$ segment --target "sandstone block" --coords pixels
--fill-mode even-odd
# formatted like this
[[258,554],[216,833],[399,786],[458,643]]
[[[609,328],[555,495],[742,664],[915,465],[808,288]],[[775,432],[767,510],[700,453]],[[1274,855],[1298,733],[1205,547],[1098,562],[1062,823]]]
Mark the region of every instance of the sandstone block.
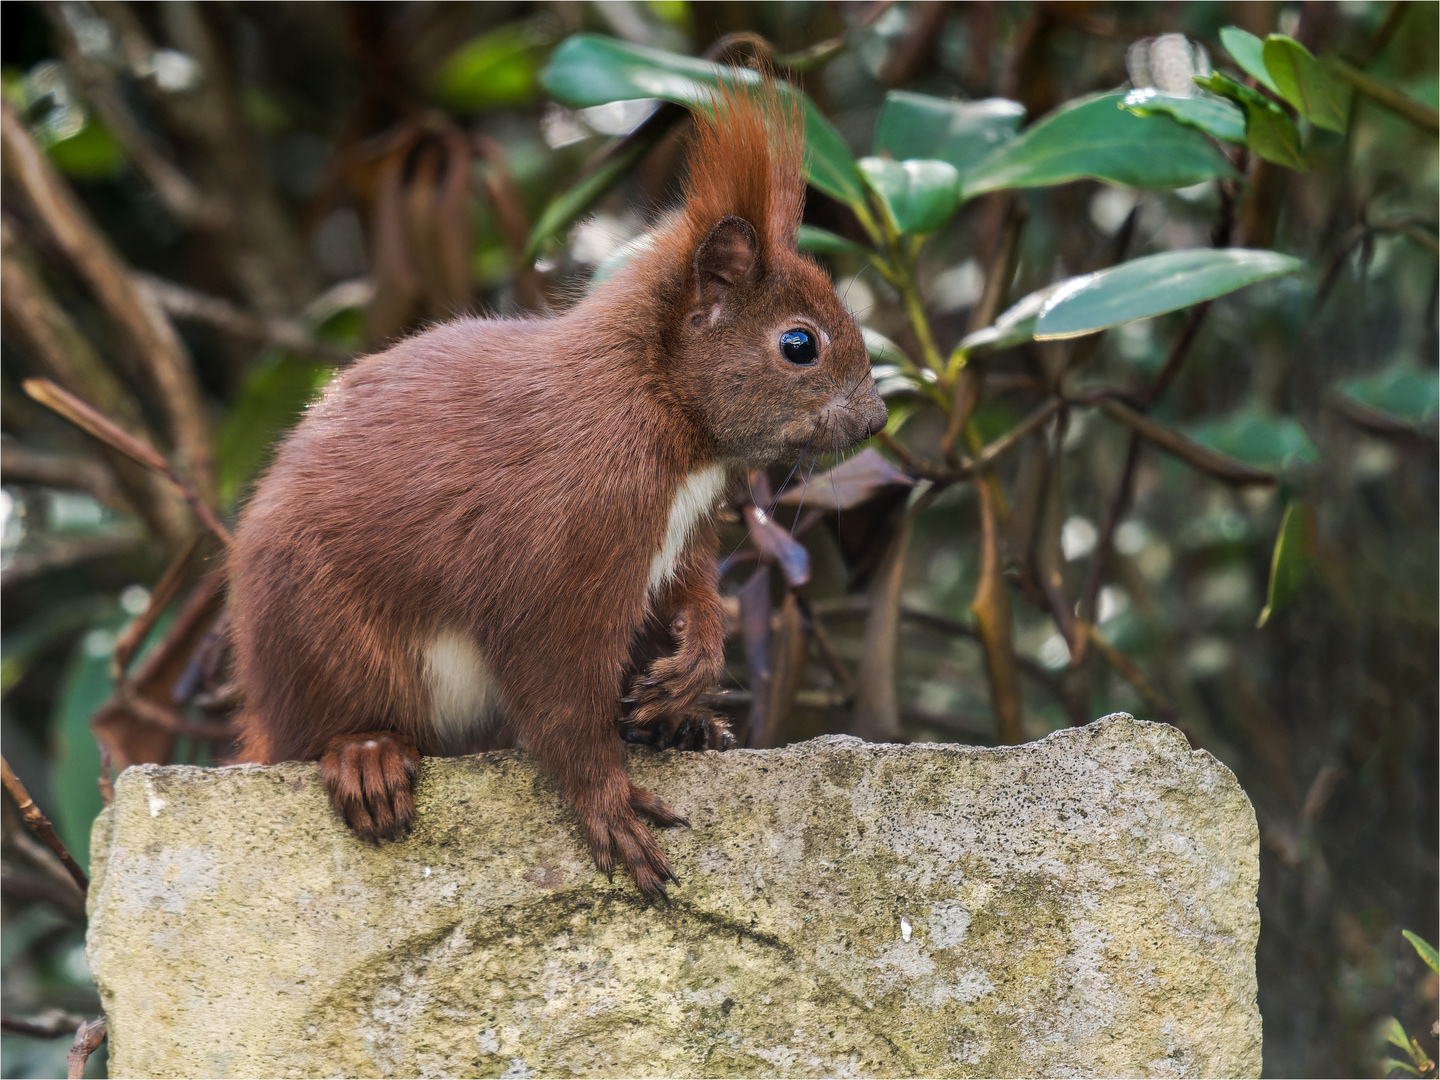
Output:
[[1231,772],[1169,727],[1118,715],[1020,747],[892,746],[833,736],[776,750],[697,754],[633,752],[631,777],[666,798],[694,824],[662,837],[682,880],[668,905],[646,903],[627,880],[598,875],[556,786],[518,751],[424,762],[412,837],[376,846],[357,839],[331,814],[313,765],[130,768],[117,781],[115,803],[95,824],[89,956],[109,1019],[112,1076],[1259,1076],[1261,1025],[1256,1003],[1258,836],[1253,811]]

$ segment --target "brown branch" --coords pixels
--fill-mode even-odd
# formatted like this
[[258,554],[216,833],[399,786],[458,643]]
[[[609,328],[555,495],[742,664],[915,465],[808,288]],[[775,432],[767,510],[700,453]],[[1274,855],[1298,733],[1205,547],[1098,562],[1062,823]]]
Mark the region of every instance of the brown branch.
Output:
[[253,315],[226,299],[206,294],[153,275],[137,272],[133,274],[140,287],[150,294],[167,314],[177,319],[205,324],[241,339],[274,346],[331,363],[341,363],[351,358],[348,353],[317,340],[297,321],[281,317],[263,318]]
[[1194,468],[1222,482],[1237,486],[1269,486],[1277,483],[1276,477],[1269,473],[1254,469],[1234,459],[1196,443],[1177,432],[1161,425],[1110,396],[1098,396],[1094,400],[1107,414],[1129,427],[1146,440],[1177,457]]
[[206,413],[198,383],[177,333],[153,298],[140,288],[106,238],[90,220],[67,185],[37,145],[10,104],[5,101],[0,119],[0,145],[7,179],[15,185],[45,225],[53,239],[85,280],[115,323],[125,331],[161,398],[178,452],[206,502],[213,496],[214,464]]
[[116,449],[165,478],[177,489],[200,521],[223,542],[228,550],[232,544],[230,534],[211,509],[170,463],[152,447],[126,432],[85,402],[46,379],[27,379],[22,385],[28,395],[61,415],[97,439]]
[[1065,403],[1060,397],[1052,397],[1004,435],[985,446],[979,456],[973,461],[963,461],[960,476],[968,476],[985,471],[1001,457],[1007,453],[1050,419]]
[[1148,411],[1170,386],[1183,364],[1205,318],[1212,305],[1210,300],[1197,305],[1192,309],[1180,334],[1173,344],[1164,366],[1142,399],[1143,411]]
[[0,1016],[0,1030],[6,1033],[34,1038],[50,1039],[73,1035],[77,1027],[85,1022],[83,1017],[53,1009],[34,1017],[22,1017]]
[[193,557],[199,548],[203,533],[196,533],[169,565],[152,591],[144,610],[125,630],[117,640],[111,659],[111,677],[117,683],[125,679],[131,659],[149,635],[165,610],[178,594]]
[[1330,61],[1334,70],[1360,93],[1393,112],[1420,129],[1432,135],[1440,135],[1440,111],[1372,78],[1342,60],[1336,59]]
[[106,1038],[106,1018],[101,1017],[81,1023],[76,1031],[71,1050],[67,1056],[68,1080],[82,1080],[88,1059]]
[[29,484],[89,493],[100,503],[115,509],[130,509],[130,505],[118,488],[113,473],[100,462],[90,458],[36,452],[6,437],[0,452],[0,478],[4,483]]
[[162,154],[143,131],[126,104],[112,74],[105,64],[92,59],[77,45],[71,25],[57,3],[46,3],[41,5],[55,32],[61,55],[111,134],[123,149],[125,157],[150,183],[171,212],[183,223],[213,229],[224,223],[226,216],[224,208],[207,199],[183,173]]
[[938,489],[932,488],[906,507],[881,563],[870,582],[870,607],[866,618],[863,647],[856,681],[857,691],[852,716],[851,733],[872,742],[892,742],[901,736],[899,708],[896,686],[896,665],[898,649],[900,594],[915,516],[931,502]]
[[979,583],[971,608],[984,647],[998,742],[1011,745],[1023,742],[1022,704],[1015,667],[1008,588],[1003,575],[1000,514],[992,488],[982,481],[976,485],[981,507],[982,554]]
[[1179,714],[1173,704],[1150,683],[1138,666],[1106,640],[1092,623],[1081,621],[1077,624],[1080,631],[1086,635],[1098,654],[1102,656],[1111,667],[1137,690],[1161,719],[1178,727]]
[[[114,417],[122,428],[148,439],[148,428],[136,402],[112,371],[104,365],[97,351],[47,289],[36,270],[32,251],[15,236],[8,221],[0,221],[0,304],[6,336],[15,335],[37,367],[67,389],[97,402],[102,411]],[[138,511],[151,529],[169,544],[176,540],[181,530],[183,511],[156,480],[108,447],[103,453],[128,502]]]
[[24,820],[34,832],[60,859],[82,892],[88,891],[88,878],[70,854],[54,830],[50,822],[35,804],[18,778],[14,774],[6,760],[0,755],[0,775],[4,788],[11,796]]
[[1133,497],[1133,483],[1137,471],[1141,442],[1140,435],[1132,431],[1129,439],[1125,463],[1115,496],[1109,507],[1092,560],[1080,607],[1080,618],[1093,621],[1095,617],[1099,591],[1113,549],[1115,532]]

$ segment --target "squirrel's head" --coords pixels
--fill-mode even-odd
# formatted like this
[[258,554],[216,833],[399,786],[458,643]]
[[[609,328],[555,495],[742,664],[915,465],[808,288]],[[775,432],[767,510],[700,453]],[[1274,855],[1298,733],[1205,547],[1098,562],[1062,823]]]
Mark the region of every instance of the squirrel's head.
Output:
[[876,389],[860,328],[836,295],[827,272],[795,249],[804,198],[804,138],[795,95],[783,95],[768,78],[755,86],[719,89],[711,116],[698,116],[685,202],[662,241],[677,257],[680,295],[673,298],[672,341],[665,343],[671,391],[706,429],[720,455],[758,466],[796,459],[802,453],[840,452],[884,428],[888,412]]
[[817,264],[789,249],[762,246],[759,231],[746,219],[732,214],[718,220],[693,254],[689,302],[672,357],[683,376],[675,380],[675,388],[702,418],[720,454],[755,466],[793,460],[803,454],[841,451],[883,429],[888,414],[871,375],[869,357],[858,326],[835,293],[828,275]]

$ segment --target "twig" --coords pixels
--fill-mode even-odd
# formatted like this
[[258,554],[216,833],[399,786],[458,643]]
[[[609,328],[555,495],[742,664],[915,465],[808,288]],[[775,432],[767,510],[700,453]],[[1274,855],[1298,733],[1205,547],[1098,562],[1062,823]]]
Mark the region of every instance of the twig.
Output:
[[203,533],[196,533],[169,565],[152,591],[144,610],[119,637],[112,654],[111,667],[111,678],[117,682],[125,679],[131,659],[153,629],[162,614],[178,593],[190,564],[199,547]]
[[89,58],[77,44],[70,21],[55,2],[41,5],[55,31],[61,54],[110,132],[123,149],[127,160],[149,181],[171,212],[184,223],[212,229],[225,222],[224,208],[207,199],[186,176],[153,145],[133,116],[106,65]]
[[1240,462],[1194,442],[1177,432],[1158,424],[1110,396],[1097,396],[1093,401],[1113,418],[1123,423],[1151,443],[1181,459],[1194,468],[1223,482],[1237,486],[1271,486],[1277,483],[1276,477],[1269,473],[1254,469]]
[[962,461],[962,476],[983,472],[1045,423],[1066,404],[1060,397],[1052,397],[1004,435],[985,446],[979,456],[972,462]]
[[176,446],[206,501],[212,496],[214,469],[208,422],[198,383],[181,341],[157,303],[136,284],[127,267],[85,213],[67,185],[32,138],[12,106],[5,101],[0,119],[0,136],[7,179],[19,189],[45,225],[53,239],[88,283],[112,319],[124,330],[157,389],[169,421]]
[[232,544],[230,534],[211,509],[168,461],[151,447],[123,430],[86,403],[47,379],[27,379],[22,385],[28,395],[61,415],[94,437],[118,450],[167,479],[180,493],[200,521],[223,542],[228,550]]
[[82,1080],[88,1059],[106,1038],[106,1018],[103,1016],[81,1023],[76,1031],[71,1050],[67,1056],[68,1080]]
[[1411,124],[1432,135],[1440,135],[1440,110],[1424,104],[1393,88],[1374,79],[1342,60],[1336,59],[1331,62],[1335,71],[1360,93],[1400,116]]
[[1133,484],[1138,465],[1141,442],[1140,436],[1133,430],[1130,435],[1125,463],[1116,493],[1109,507],[1091,563],[1090,571],[1082,597],[1080,612],[1081,618],[1094,621],[1099,590],[1113,548],[1115,532],[1123,515],[1129,507],[1133,494]]
[[903,468],[917,479],[946,480],[951,478],[950,470],[917,455],[906,447],[887,432],[882,431],[875,436],[876,440],[896,457]]
[[54,851],[83,893],[88,891],[88,878],[70,854],[49,821],[36,805],[5,759],[0,755],[0,776],[3,780],[4,789],[10,794],[23,818],[38,837]]
[[1148,411],[1165,392],[1178,374],[1204,319],[1213,304],[1210,300],[1197,305],[1191,310],[1184,327],[1172,346],[1170,353],[1164,366],[1142,399],[1143,411]]
[[980,498],[982,551],[979,583],[971,607],[984,648],[998,743],[1015,745],[1023,742],[1022,703],[1015,667],[1008,590],[1003,576],[1000,512],[995,491],[983,480],[975,486]]
[[0,1016],[0,1030],[6,1033],[36,1038],[57,1038],[73,1034],[78,1026],[85,1022],[83,1017],[58,1010],[49,1010],[39,1015],[28,1018],[22,1017]]
[[1160,717],[1168,723],[1178,726],[1178,712],[1168,699],[1155,688],[1132,661],[1107,641],[1091,622],[1077,621],[1078,630],[1086,635],[1098,654],[1102,656],[1118,674],[1128,682],[1141,694]]
[[141,288],[151,295],[165,312],[177,319],[202,323],[243,339],[276,346],[303,355],[312,356],[330,363],[338,363],[349,359],[349,353],[316,340],[299,322],[284,318],[259,318],[222,297],[215,297],[153,275],[137,272],[133,275]]

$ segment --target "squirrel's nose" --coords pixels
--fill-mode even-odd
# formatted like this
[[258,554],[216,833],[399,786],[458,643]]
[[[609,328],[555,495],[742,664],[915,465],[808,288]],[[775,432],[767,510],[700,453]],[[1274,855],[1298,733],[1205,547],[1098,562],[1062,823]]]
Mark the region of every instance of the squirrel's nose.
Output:
[[877,396],[875,404],[877,407],[871,411],[868,423],[867,437],[872,437],[884,429],[888,421],[888,409],[882,400]]

